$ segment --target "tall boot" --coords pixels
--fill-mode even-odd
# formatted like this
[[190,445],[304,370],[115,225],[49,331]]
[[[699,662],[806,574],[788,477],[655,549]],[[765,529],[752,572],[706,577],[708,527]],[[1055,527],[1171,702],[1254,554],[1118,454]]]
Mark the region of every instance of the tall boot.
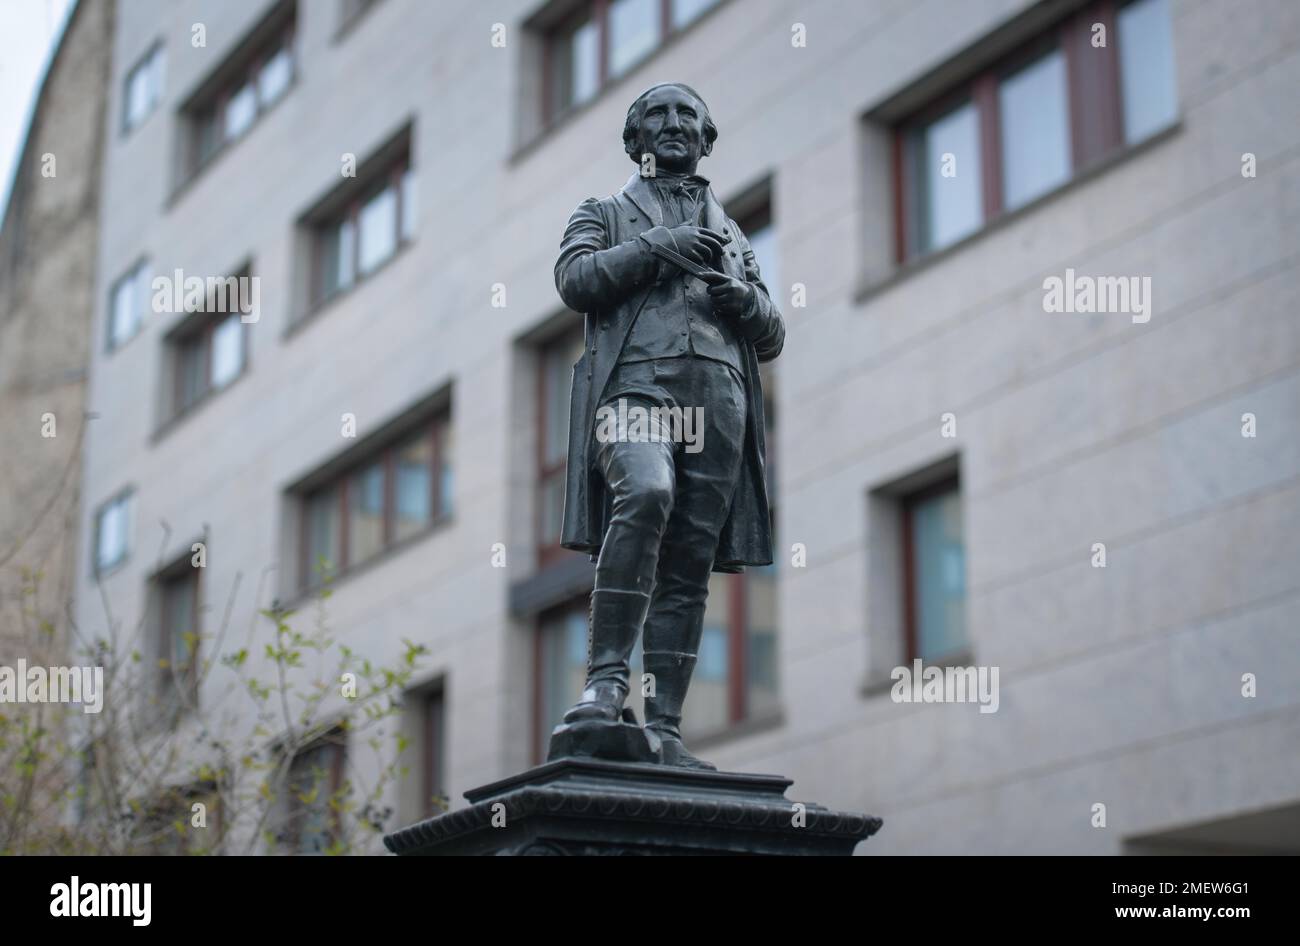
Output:
[[663,764],[693,768],[715,770],[716,766],[692,756],[683,745],[680,730],[682,709],[689,684],[697,659],[694,654],[648,650],[644,655],[645,672],[653,675],[655,695],[645,698],[646,729],[654,733],[661,741]]
[[591,594],[587,679],[581,699],[563,715],[564,724],[593,719],[616,723],[621,717],[629,688],[630,656],[644,622],[650,599],[649,593],[597,587]]

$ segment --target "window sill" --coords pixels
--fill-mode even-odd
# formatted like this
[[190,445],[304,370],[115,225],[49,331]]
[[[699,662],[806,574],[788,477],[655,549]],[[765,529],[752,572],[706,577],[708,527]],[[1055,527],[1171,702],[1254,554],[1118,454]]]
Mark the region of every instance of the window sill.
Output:
[[166,420],[160,424],[150,437],[150,445],[155,446],[162,441],[174,430],[201,411],[204,407],[229,390],[250,374],[247,363],[239,375],[220,388],[209,389],[192,403],[183,409],[173,414]]
[[862,280],[854,293],[853,304],[861,305],[919,273],[939,264],[988,236],[1016,223],[1026,216],[1035,212],[1124,163],[1176,136],[1184,127],[1180,116],[1168,126],[1140,141],[1122,148],[1092,165],[1057,187],[1018,207],[1002,214],[979,229],[952,244],[898,264],[889,275],[872,281]]
[[594,583],[595,567],[588,554],[564,550],[561,556],[549,563],[540,563],[529,575],[511,582],[508,593],[510,613],[516,617],[531,621],[546,611],[590,594]]
[[401,540],[395,542],[365,561],[349,566],[333,574],[328,585],[322,584],[298,589],[283,601],[277,603],[278,608],[296,609],[313,598],[319,598],[323,590],[335,591],[345,582],[376,568],[449,527],[454,521],[454,511],[438,517],[421,530]]
[[411,237],[400,242],[392,254],[372,271],[354,280],[351,285],[314,304],[290,323],[281,336],[283,341],[287,341],[296,335],[307,326],[316,322],[328,310],[340,304],[342,300],[350,298],[373,281],[405,255],[410,247],[415,244],[417,238]]

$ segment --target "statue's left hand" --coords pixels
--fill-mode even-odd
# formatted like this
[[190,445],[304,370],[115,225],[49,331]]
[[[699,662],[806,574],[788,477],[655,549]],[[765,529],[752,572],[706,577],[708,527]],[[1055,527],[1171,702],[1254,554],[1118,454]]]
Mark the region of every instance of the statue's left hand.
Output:
[[738,316],[744,313],[748,307],[756,290],[748,283],[724,273],[715,273],[701,277],[708,285],[708,291],[715,309],[719,312],[727,315]]

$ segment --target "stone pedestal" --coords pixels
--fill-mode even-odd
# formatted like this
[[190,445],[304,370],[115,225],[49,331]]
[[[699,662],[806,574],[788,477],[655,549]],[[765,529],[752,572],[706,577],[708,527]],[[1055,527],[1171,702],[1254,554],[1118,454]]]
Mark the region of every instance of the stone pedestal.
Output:
[[833,811],[813,803],[797,803],[784,797],[791,780],[777,776],[719,772],[568,756],[466,793],[470,806],[404,828],[383,838],[388,849],[398,855],[552,854],[557,855],[620,854],[677,855],[740,854],[777,855],[846,855],[881,827],[881,819],[857,813]]

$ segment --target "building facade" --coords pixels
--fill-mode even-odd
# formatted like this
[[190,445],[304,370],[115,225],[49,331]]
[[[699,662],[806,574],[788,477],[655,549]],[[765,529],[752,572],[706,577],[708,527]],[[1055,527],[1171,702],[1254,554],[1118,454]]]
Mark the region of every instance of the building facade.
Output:
[[[202,649],[225,613],[242,629],[272,606],[304,606],[328,575],[328,622],[354,650],[393,663],[412,640],[428,648],[403,707],[411,774],[392,794],[391,828],[540,760],[549,728],[580,688],[591,563],[557,547],[569,374],[583,347],[579,315],[563,310],[551,274],[565,220],[582,198],[615,192],[635,169],[619,146],[626,107],[645,86],[671,78],[702,91],[721,132],[701,171],[750,237],[789,332],[767,382],[777,562],[714,582],[699,666],[687,706],[691,749],[725,768],[793,777],[792,797],[883,816],[871,853],[1139,852],[1145,850],[1300,849],[1300,537],[1300,324],[1295,320],[1300,9],[1286,0],[1256,0],[1245,13],[1213,0],[816,0],[503,0],[499,2],[122,0],[113,39],[88,403],[77,615],[83,627],[140,614],[165,659],[195,619]],[[974,668],[964,702],[933,702],[900,676],[914,667]],[[185,277],[250,287],[246,305],[184,306]],[[330,768],[363,776],[384,757],[358,739],[331,751]]]

